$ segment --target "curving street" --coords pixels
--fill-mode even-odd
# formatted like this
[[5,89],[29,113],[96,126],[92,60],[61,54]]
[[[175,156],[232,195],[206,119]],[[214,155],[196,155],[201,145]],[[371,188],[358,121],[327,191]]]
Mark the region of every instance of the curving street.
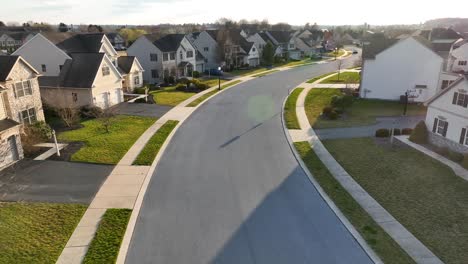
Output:
[[[242,264],[257,263],[373,263],[364,251],[317,192],[295,159],[285,136],[281,122],[281,108],[288,91],[309,78],[336,70],[336,62],[301,67],[257,78],[229,89],[205,103],[185,121],[172,139],[157,168],[146,193],[125,263],[224,263]],[[344,67],[352,65],[353,56],[343,62]]]

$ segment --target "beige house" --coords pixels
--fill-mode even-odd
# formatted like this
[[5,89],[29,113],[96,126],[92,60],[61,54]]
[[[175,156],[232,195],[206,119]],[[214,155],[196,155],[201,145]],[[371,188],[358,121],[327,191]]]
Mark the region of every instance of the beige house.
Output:
[[37,121],[44,121],[44,116],[42,106],[38,80],[39,73],[20,56],[0,56],[0,169],[5,167],[24,157],[20,137],[22,123],[31,124]]
[[64,108],[73,106],[78,107],[89,105],[93,105],[103,108],[107,108],[116,104],[123,102],[123,96],[122,77],[118,70],[110,59],[103,53],[70,53],[71,59],[66,61],[61,71],[59,76],[44,76],[39,78],[41,93],[44,103],[54,107]]
[[124,92],[132,93],[135,88],[139,88],[143,86],[143,75],[144,69],[136,58],[135,56],[122,56],[118,58],[118,68],[123,78],[122,84]]

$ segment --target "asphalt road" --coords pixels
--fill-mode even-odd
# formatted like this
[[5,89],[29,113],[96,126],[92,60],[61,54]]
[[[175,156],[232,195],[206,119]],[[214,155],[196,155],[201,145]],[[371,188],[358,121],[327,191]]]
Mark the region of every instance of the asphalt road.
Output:
[[289,90],[307,79],[336,69],[335,63],[301,67],[259,78],[229,89],[200,107],[177,131],[161,160],[147,190],[125,263],[229,263],[238,264],[261,263],[371,263],[370,259],[320,196],[294,158],[284,134],[281,122],[281,106]]

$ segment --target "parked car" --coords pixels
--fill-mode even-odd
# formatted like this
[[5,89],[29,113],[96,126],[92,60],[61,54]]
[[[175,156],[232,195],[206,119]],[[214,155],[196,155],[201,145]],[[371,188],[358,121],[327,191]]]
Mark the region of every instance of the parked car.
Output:
[[203,72],[207,75],[214,76],[221,76],[223,75],[223,71],[222,70],[214,69],[208,69],[210,70],[205,70],[205,72]]
[[353,53],[354,54],[358,54],[358,51],[357,50],[353,50],[352,54]]

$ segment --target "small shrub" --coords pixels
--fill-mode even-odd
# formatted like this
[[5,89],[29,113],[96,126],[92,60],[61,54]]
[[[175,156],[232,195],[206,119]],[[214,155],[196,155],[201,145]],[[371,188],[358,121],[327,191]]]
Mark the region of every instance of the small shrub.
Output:
[[177,81],[179,84],[186,84],[186,85],[190,83],[190,80],[186,78],[182,78]]
[[401,132],[402,132],[402,135],[411,135],[411,134],[413,130],[412,128],[403,128]]
[[200,72],[196,71],[193,71],[192,76],[195,78],[199,78],[200,76]]
[[420,121],[412,132],[409,138],[409,140],[415,143],[420,144],[424,144],[428,142],[428,133],[426,125],[424,121]]
[[353,96],[347,95],[342,95],[340,96],[336,95],[331,98],[331,105],[337,108],[345,109],[349,107],[353,104],[354,100]]
[[180,83],[176,85],[175,89],[178,91],[186,91],[187,89],[187,85],[182,83]]
[[146,87],[142,87],[140,88],[135,88],[133,92],[136,94],[145,94],[146,92]]
[[381,128],[383,129],[380,129],[376,130],[375,136],[381,138],[388,137],[390,136],[390,132],[389,129]]
[[336,111],[335,112],[334,110],[330,112],[328,116],[328,117],[330,120],[334,120],[338,119],[339,115]]
[[463,154],[460,153],[455,151],[449,150],[448,154],[448,158],[453,161],[458,163],[463,161],[464,157]]
[[448,148],[446,147],[437,147],[436,149],[436,153],[437,153],[442,156],[447,157],[449,156],[449,152],[450,152]]
[[401,130],[397,128],[393,129],[393,134],[394,136],[398,136],[401,135]]
[[103,111],[100,107],[95,106],[91,106],[87,105],[80,108],[80,114],[82,118],[96,118],[96,117],[101,115]]
[[333,111],[333,107],[331,106],[325,106],[322,111],[323,115],[328,116],[329,116],[329,114]]
[[468,169],[468,154],[464,154],[463,159],[461,163],[462,167],[466,169]]
[[344,109],[339,107],[336,107],[334,108],[335,112],[336,112],[341,115],[342,114],[344,113]]
[[44,142],[48,140],[52,137],[52,130],[50,126],[43,121],[40,121],[30,125],[25,125],[23,132],[21,135],[21,139],[24,152],[26,156],[30,156],[30,155],[34,154],[37,149],[33,145]]

